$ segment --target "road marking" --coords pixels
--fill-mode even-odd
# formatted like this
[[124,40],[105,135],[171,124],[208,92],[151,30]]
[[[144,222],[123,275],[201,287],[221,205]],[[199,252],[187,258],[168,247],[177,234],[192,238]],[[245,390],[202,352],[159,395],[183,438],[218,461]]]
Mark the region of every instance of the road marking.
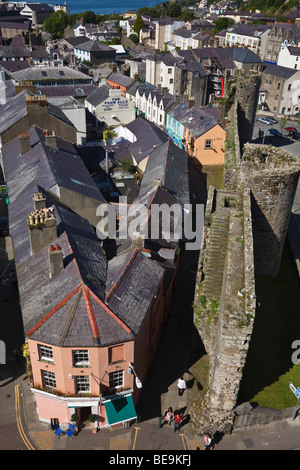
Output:
[[133,450],[135,450],[136,439],[137,437],[137,431],[141,428],[138,427],[133,428],[136,430],[134,440],[133,446]]
[[20,413],[20,406],[19,393],[19,389],[20,385],[16,385],[15,388],[15,409],[16,415],[17,425],[19,432],[20,435],[23,441],[29,450],[35,450],[34,448],[29,441],[24,431],[21,420]]
[[184,450],[186,450],[186,447],[184,438],[184,434],[179,434],[180,437],[181,435],[182,439]]

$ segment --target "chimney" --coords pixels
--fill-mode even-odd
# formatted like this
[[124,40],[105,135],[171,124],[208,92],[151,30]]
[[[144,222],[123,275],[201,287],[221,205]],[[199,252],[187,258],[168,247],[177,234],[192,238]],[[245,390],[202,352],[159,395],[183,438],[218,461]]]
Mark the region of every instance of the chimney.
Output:
[[162,181],[159,179],[154,179],[152,185],[153,188],[155,188],[159,186],[162,186]]
[[138,232],[133,232],[132,237],[132,243],[131,245],[132,249],[137,249],[139,250],[144,249],[144,245],[145,241],[144,237]]
[[48,253],[49,263],[49,277],[52,278],[56,275],[61,271],[62,271],[64,267],[63,262],[63,254],[61,248],[58,244],[54,245],[56,246],[50,245]]
[[53,209],[41,209],[39,210],[35,210],[29,214],[28,222],[29,236],[30,240],[31,254],[35,254],[53,242],[57,237],[57,229],[56,220]]
[[43,95],[39,95],[29,96],[30,95],[26,96],[26,104],[27,114],[33,115],[35,116],[43,114],[48,114],[47,98]]
[[19,133],[19,141],[20,151],[20,155],[24,155],[26,153],[30,151],[31,147],[30,142],[30,138],[28,132],[23,132]]
[[193,108],[191,107],[195,106],[195,101],[194,97],[189,97],[188,102],[188,109]]
[[52,149],[56,150],[58,149],[56,137],[55,132],[51,130],[47,130],[44,132],[45,136],[45,142],[47,146],[52,148]]
[[34,194],[33,201],[34,205],[34,209],[38,211],[41,209],[45,209],[46,207],[46,199],[41,192],[35,192]]

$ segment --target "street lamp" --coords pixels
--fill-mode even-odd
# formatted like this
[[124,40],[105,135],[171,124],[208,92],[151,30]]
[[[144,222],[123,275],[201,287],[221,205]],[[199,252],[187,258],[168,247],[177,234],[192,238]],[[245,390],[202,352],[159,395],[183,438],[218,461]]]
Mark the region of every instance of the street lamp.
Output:
[[131,374],[133,372],[135,376],[135,381],[137,388],[142,388],[142,384],[135,371],[132,364],[129,361],[129,366],[128,373]]

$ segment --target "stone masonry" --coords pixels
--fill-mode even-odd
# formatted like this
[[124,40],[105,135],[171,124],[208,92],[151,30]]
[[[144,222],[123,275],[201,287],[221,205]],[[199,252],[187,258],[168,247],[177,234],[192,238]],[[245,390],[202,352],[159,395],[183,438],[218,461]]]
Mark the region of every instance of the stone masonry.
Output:
[[[276,148],[251,144],[247,144],[241,147],[240,132],[244,143],[247,140],[239,118],[241,106],[237,99],[231,108],[228,118],[224,190],[219,190],[209,187],[205,217],[204,240],[199,259],[194,304],[194,322],[210,359],[210,367],[208,388],[200,405],[191,404],[191,419],[198,432],[230,432],[232,425],[233,411],[237,404],[237,399],[256,314],[255,273],[272,276],[278,269],[299,174],[299,164],[292,155]],[[253,115],[243,116],[241,120],[246,119],[253,124]]]

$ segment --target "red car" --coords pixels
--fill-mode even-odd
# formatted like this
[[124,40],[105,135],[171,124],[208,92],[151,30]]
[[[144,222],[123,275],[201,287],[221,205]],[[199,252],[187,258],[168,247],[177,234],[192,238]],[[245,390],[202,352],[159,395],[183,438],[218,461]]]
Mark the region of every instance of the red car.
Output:
[[285,130],[288,132],[297,132],[297,129],[294,127],[285,127]]

